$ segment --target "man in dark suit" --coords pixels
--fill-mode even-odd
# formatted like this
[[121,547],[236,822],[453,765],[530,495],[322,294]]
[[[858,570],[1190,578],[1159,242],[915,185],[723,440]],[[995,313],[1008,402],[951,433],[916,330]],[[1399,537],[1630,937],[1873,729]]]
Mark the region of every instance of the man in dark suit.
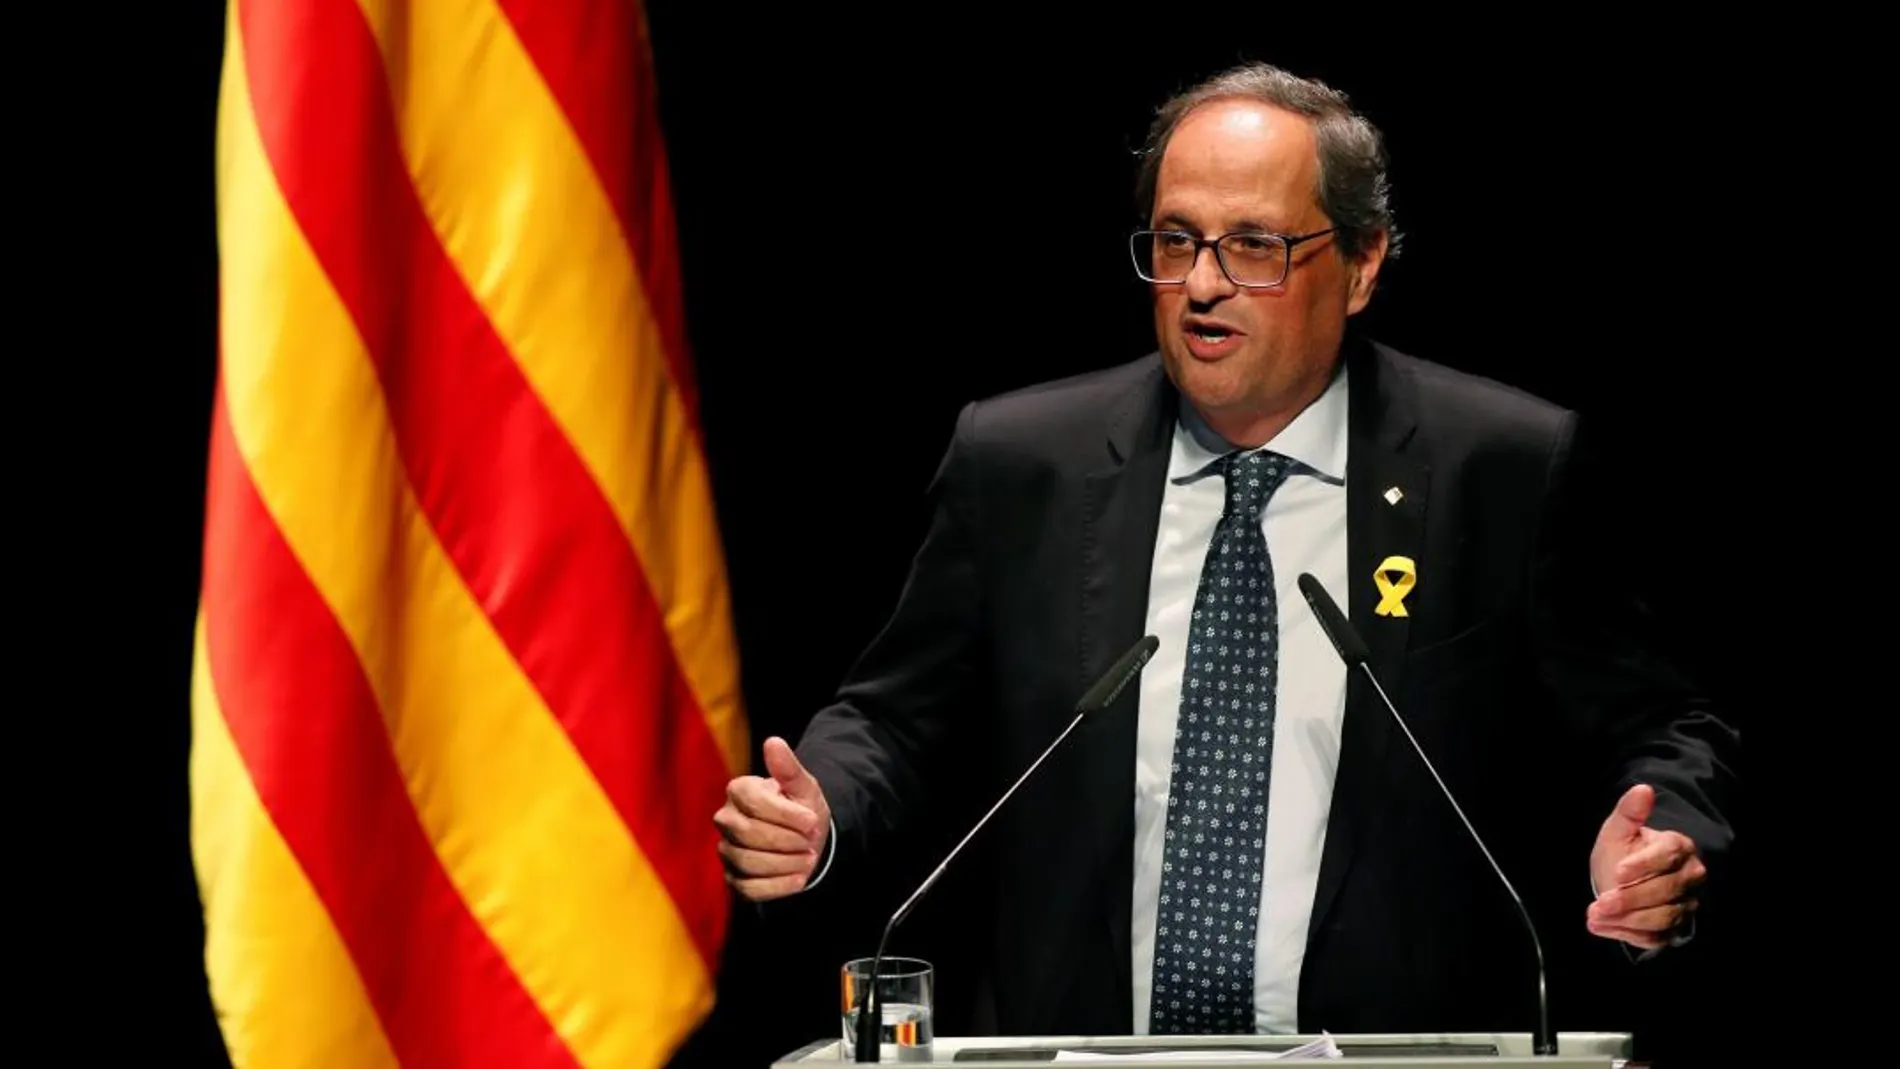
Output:
[[[1336,594],[1373,651],[1373,668],[1503,867],[1535,890],[1533,907],[1648,957],[1690,937],[1700,898],[1720,886],[1737,738],[1654,647],[1641,612],[1584,528],[1602,488],[1571,413],[1500,385],[1405,356],[1350,331],[1394,245],[1380,136],[1332,90],[1267,66],[1233,70],[1171,101],[1156,119],[1140,187],[1150,223],[1130,240],[1135,269],[1152,284],[1159,352],[1131,363],[966,406],[933,487],[935,516],[894,615],[797,746],[766,740],[767,776],[735,779],[716,818],[733,885],[756,902],[848,885],[893,852],[921,809],[951,797],[993,799],[1064,727],[1078,695],[1145,633],[1162,642],[1140,682],[1074,735],[985,831],[990,901],[982,1027],[1009,1034],[1529,1029],[1528,948],[1493,873],[1370,687],[1346,672],[1294,583],[1309,572]],[[977,738],[983,763],[951,765]]]

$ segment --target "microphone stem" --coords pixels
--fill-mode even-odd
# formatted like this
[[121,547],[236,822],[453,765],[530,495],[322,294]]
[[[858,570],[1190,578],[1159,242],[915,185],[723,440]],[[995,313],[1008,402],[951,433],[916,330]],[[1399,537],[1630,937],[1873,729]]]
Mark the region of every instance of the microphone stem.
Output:
[[873,958],[869,976],[860,993],[855,1033],[855,1061],[859,1063],[878,1063],[881,1057],[881,1027],[882,1007],[877,995],[877,981],[889,937],[898,918],[894,915],[884,928]]
[[856,1063],[874,1063],[880,1060],[880,1030],[882,1010],[877,994],[877,982],[889,937],[894,929],[934,885],[964,848],[1075,729],[1091,710],[1084,705],[1065,728],[987,811],[892,915],[884,928],[872,961],[870,975],[860,996],[856,1031]]
[[[1518,893],[1460,806],[1404,720],[1394,712],[1393,718],[1439,787],[1442,794],[1512,899],[1533,945],[1537,966],[1538,994],[1538,1026],[1534,1042],[1534,1053],[1539,1056],[1556,1056],[1557,1044],[1549,1022],[1545,959],[1541,944],[1527,909]],[[1389,711],[1396,709],[1368,663],[1361,660],[1358,665]]]

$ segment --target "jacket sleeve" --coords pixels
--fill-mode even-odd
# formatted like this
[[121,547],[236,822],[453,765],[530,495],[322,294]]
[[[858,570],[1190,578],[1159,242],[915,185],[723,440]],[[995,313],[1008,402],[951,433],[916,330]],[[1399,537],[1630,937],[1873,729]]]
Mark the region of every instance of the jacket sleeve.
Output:
[[[1694,842],[1710,874],[1701,897],[1705,907],[1723,896],[1739,798],[1739,732],[1691,677],[1676,634],[1663,625],[1644,596],[1634,553],[1643,545],[1647,517],[1618,492],[1619,472],[1579,429],[1573,414],[1557,437],[1549,462],[1549,491],[1538,538],[1531,588],[1531,614],[1540,675],[1569,721],[1568,727],[1595,757],[1602,787],[1598,810],[1605,817],[1629,786],[1648,783],[1657,792],[1651,827],[1681,832]],[[1622,479],[1643,477],[1632,467],[1624,468]]]
[[961,411],[951,442],[930,487],[932,517],[892,615],[849,672],[832,703],[815,715],[797,745],[797,755],[820,783],[833,814],[834,830],[822,877],[828,887],[852,882],[854,870],[894,842],[937,785],[939,770],[933,760],[957,726],[980,672],[982,590],[977,539],[976,406]]

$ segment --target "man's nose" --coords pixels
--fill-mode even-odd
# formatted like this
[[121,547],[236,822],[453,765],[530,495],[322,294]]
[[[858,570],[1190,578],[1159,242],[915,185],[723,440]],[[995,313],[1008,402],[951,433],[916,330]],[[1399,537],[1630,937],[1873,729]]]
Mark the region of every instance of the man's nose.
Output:
[[1206,246],[1197,250],[1195,259],[1184,283],[1186,294],[1193,303],[1205,305],[1224,297],[1230,296],[1238,289],[1222,268],[1215,246]]

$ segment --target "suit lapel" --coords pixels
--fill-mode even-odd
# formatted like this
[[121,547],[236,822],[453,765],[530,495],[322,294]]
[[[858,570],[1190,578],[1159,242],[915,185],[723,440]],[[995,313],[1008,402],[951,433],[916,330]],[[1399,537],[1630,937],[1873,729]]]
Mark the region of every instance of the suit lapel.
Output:
[[[1347,478],[1349,579],[1343,608],[1371,650],[1373,670],[1386,691],[1397,699],[1411,617],[1377,611],[1383,599],[1376,575],[1389,558],[1400,557],[1417,562],[1422,551],[1426,503],[1429,496],[1430,469],[1404,452],[1416,426],[1411,385],[1369,344],[1361,342],[1349,350],[1350,430]],[[1309,951],[1328,918],[1380,799],[1381,768],[1393,728],[1391,717],[1360,671],[1349,674],[1339,762],[1308,935]],[[1429,596],[1428,579],[1419,578],[1403,602],[1413,606],[1420,596]]]
[[[1104,466],[1086,474],[1081,539],[1079,663],[1075,682],[1078,696],[1145,633],[1149,579],[1176,413],[1174,393],[1157,359],[1152,373],[1128,394],[1111,418]],[[1093,844],[1087,878],[1105,880],[1109,907],[1102,917],[1117,971],[1112,987],[1110,1020],[1127,1020],[1132,1014],[1130,943],[1133,867],[1133,795],[1139,686],[1131,686],[1075,740],[1087,749],[1085,789],[1097,817],[1088,823]]]

